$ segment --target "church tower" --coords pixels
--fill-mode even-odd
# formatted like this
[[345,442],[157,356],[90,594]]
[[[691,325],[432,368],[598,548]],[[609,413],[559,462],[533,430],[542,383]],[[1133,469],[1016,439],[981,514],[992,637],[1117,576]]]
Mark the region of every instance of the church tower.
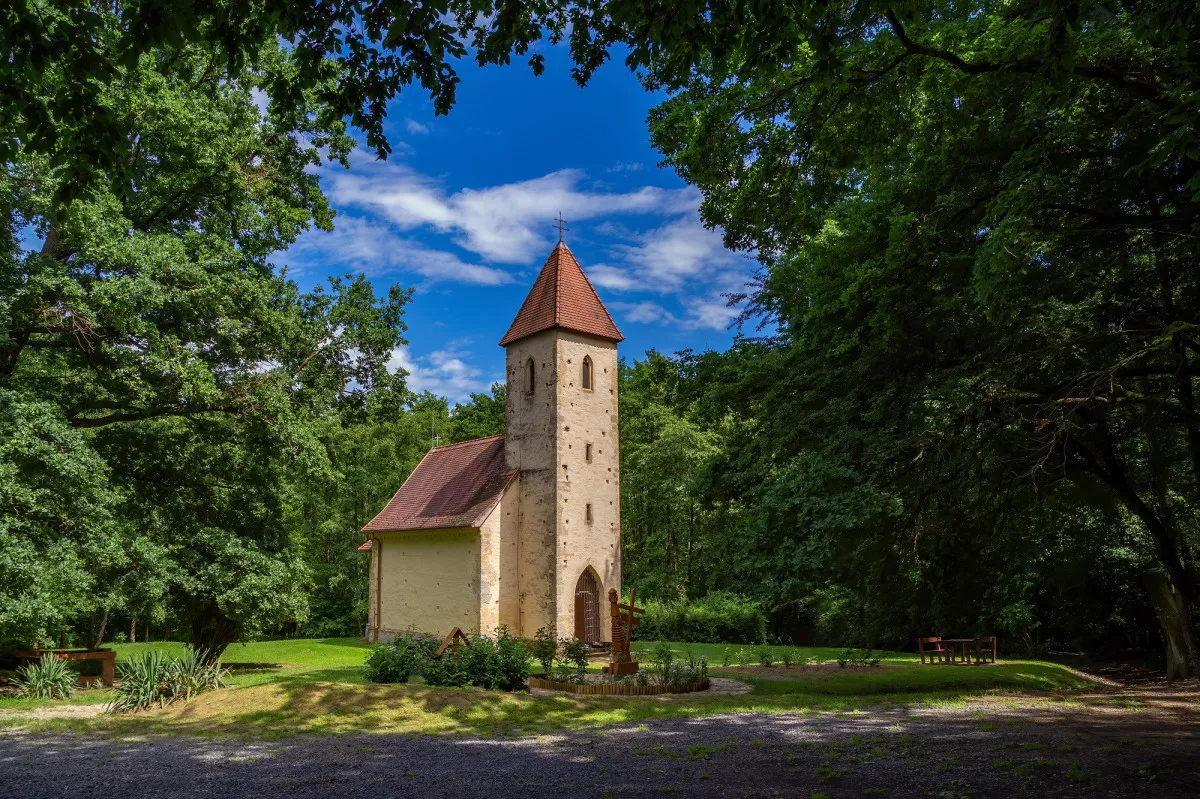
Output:
[[552,251],[500,345],[505,347],[507,392],[505,454],[509,468],[518,471],[516,580],[518,587],[519,635],[530,637],[542,626],[562,637],[577,636],[587,642],[610,640],[611,628],[606,598],[609,588],[621,589],[621,547],[619,478],[617,343],[623,338],[570,249],[561,240]]

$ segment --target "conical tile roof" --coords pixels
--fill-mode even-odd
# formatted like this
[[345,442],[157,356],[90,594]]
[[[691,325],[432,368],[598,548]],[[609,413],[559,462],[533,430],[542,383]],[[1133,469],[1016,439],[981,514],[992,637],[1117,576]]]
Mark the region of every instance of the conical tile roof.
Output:
[[548,258],[500,345],[505,346],[538,332],[553,328],[561,328],[619,342],[623,337],[567,245],[560,241]]

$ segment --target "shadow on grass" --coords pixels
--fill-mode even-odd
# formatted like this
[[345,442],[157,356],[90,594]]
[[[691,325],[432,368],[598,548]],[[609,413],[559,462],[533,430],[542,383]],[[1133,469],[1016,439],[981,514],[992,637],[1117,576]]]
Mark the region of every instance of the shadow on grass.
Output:
[[987,690],[1008,690],[1026,692],[1036,692],[1070,690],[1085,687],[1088,683],[1060,666],[1032,663],[1002,663],[997,665],[976,667],[934,666],[923,668],[899,668],[870,673],[839,674],[834,672],[803,679],[786,679],[741,675],[756,686],[755,693],[762,695],[814,694],[836,696],[866,696],[895,693],[956,692],[974,694]]
[[[901,669],[812,680],[754,680],[754,692],[737,696],[707,696],[685,695],[630,698],[510,694],[465,688],[449,689],[409,685],[364,684],[359,666],[247,673],[231,688],[203,695],[191,703],[131,716],[108,716],[84,720],[59,720],[62,728],[135,733],[171,733],[279,738],[304,733],[403,733],[467,735],[491,737],[642,723],[666,719],[701,717],[727,713],[764,713],[850,711],[934,701],[966,701],[992,690],[1035,693],[1082,688],[1086,683],[1063,668],[1047,664],[1006,664],[980,669]],[[55,728],[57,720],[47,720],[46,727]]]

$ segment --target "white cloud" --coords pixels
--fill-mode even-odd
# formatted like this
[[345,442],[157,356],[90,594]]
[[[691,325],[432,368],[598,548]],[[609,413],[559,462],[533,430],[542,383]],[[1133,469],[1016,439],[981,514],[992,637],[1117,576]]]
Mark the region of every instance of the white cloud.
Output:
[[406,128],[410,135],[427,135],[430,131],[427,126],[412,119],[406,119]]
[[672,313],[656,302],[644,301],[634,303],[614,302],[608,305],[623,321],[640,324],[675,325],[687,330],[706,329],[723,331],[728,329],[740,312],[740,308],[728,306],[727,300],[718,294],[705,297],[684,297],[681,301],[685,312],[683,316]]
[[638,287],[638,283],[628,270],[606,264],[589,265],[586,269],[587,275],[593,284],[602,288],[618,291],[629,291]]
[[493,381],[482,379],[482,371],[463,360],[465,353],[451,347],[414,357],[407,346],[401,346],[394,349],[387,365],[392,369],[401,368],[408,373],[407,384],[410,390],[418,393],[428,390],[453,402],[466,402],[471,393],[488,392]]
[[610,303],[610,307],[617,312],[623,319],[632,323],[648,324],[673,322],[678,320],[659,304],[649,301],[634,303],[616,302]]
[[631,172],[641,171],[643,165],[638,162],[626,162],[618,161],[613,166],[608,168],[606,171],[610,173]]
[[666,189],[648,186],[627,192],[609,192],[581,189],[580,184],[586,175],[581,170],[565,169],[538,178],[478,189],[464,188],[450,193],[433,180],[400,163],[375,163],[369,172],[332,172],[329,176],[329,195],[337,207],[351,206],[382,215],[403,231],[426,226],[455,235],[455,243],[490,260],[506,263],[527,264],[542,256],[550,239],[551,219],[562,210],[570,223],[620,214],[649,214],[669,216],[694,212],[700,198],[694,188]]
[[687,312],[687,316],[682,322],[683,326],[690,329],[698,329],[727,330],[732,324],[741,311],[739,307],[730,307],[726,298],[717,295],[705,298],[701,297],[685,298],[683,302]]
[[513,282],[513,277],[506,271],[483,265],[465,262],[452,253],[429,248],[418,242],[400,236],[386,226],[373,223],[365,219],[338,215],[333,232],[314,230],[305,234],[289,252],[287,259],[305,270],[333,262],[371,276],[403,272],[416,274],[434,282],[448,281],[486,285],[497,285]]

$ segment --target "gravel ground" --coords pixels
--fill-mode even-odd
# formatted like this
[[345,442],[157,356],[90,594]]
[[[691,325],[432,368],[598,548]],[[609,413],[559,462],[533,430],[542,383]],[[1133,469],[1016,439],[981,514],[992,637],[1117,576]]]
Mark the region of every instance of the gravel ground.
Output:
[[130,739],[92,739],[63,735],[34,735],[17,730],[0,730],[0,797],[269,797],[481,797],[726,796],[730,797],[1007,796],[1030,790],[1062,797],[1110,795],[1195,796],[1200,782],[1200,737],[1192,713],[1166,720],[1145,713],[1081,714],[980,704],[961,709],[912,713],[895,709],[854,715],[740,715],[658,722],[646,726],[508,740],[384,735],[325,737],[301,736],[281,742],[222,741],[178,736]]

